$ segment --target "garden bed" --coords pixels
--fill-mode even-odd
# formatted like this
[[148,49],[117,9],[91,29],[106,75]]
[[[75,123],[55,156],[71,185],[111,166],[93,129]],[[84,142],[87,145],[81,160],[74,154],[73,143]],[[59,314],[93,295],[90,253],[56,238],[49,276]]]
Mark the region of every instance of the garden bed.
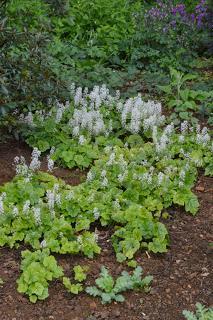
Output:
[[[35,305],[31,304],[26,297],[18,293],[16,281],[19,275],[21,252],[24,248],[23,246],[16,250],[11,250],[5,247],[0,249],[0,276],[4,281],[4,285],[0,289],[0,319],[5,320],[39,319],[87,320],[106,319],[121,319],[125,318],[129,320],[168,320],[172,319],[177,320],[182,319],[181,313],[183,309],[193,309],[196,300],[206,305],[210,305],[211,285],[211,257],[212,253],[210,248],[212,223],[212,178],[208,178],[200,174],[195,190],[199,199],[200,207],[199,214],[195,217],[188,215],[178,208],[170,208],[170,219],[166,222],[170,237],[170,247],[167,253],[157,254],[142,252],[136,255],[137,262],[144,270],[145,274],[150,274],[154,276],[151,292],[147,294],[135,291],[125,294],[126,300],[123,304],[114,303],[104,306],[96,299],[90,297],[84,293],[77,296],[70,295],[59,281],[51,282],[49,290],[50,295],[45,301],[39,302]],[[71,267],[77,264],[87,264],[90,268],[89,277],[86,284],[92,284],[97,276],[102,265],[108,266],[113,275],[118,275],[125,267],[116,262],[115,254],[110,241],[111,231],[98,226],[99,234],[99,244],[103,250],[93,261],[80,255],[63,255],[57,256],[58,264],[62,266],[65,273],[69,274]],[[12,165],[14,157],[18,155],[23,155],[28,159],[31,153],[31,149],[21,142],[10,141],[0,145],[0,185],[12,179],[15,174]],[[60,177],[70,184],[75,185],[83,180],[84,175],[81,171],[55,168],[53,172],[56,176]]]

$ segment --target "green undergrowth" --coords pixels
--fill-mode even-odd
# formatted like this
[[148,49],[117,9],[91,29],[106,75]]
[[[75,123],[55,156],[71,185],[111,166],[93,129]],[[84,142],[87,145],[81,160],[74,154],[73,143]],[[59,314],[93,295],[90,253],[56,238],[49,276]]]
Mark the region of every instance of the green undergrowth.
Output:
[[[19,117],[20,131],[28,143],[34,147],[30,164],[22,157],[15,157],[16,175],[14,179],[0,187],[0,246],[19,247],[22,243],[31,248],[32,252],[23,253],[22,269],[23,273],[18,281],[22,285],[19,291],[27,293],[34,303],[37,299],[44,299],[47,295],[48,282],[62,275],[52,254],[80,254],[92,259],[101,252],[98,236],[100,227],[111,228],[111,241],[118,262],[126,262],[128,266],[136,267],[135,255],[145,251],[156,253],[165,253],[169,246],[169,236],[164,220],[170,206],[182,206],[187,213],[194,215],[199,211],[199,201],[193,190],[199,170],[203,170],[206,175],[213,175],[212,142],[207,128],[193,127],[186,121],[182,123],[180,128],[175,128],[174,123],[164,126],[165,118],[161,112],[161,105],[153,101],[144,102],[140,95],[125,101],[121,100],[118,91],[113,98],[105,86],[96,87],[90,92],[81,88],[73,89],[72,100],[64,104],[53,105],[48,113],[43,109]],[[55,162],[68,167],[89,168],[86,180],[77,186],[71,186],[51,174]],[[64,276],[63,282],[68,291],[75,294],[83,290],[81,282],[84,278],[83,270],[76,270],[75,282]],[[47,155],[49,173],[40,171],[40,154],[48,150],[51,152]],[[33,272],[38,267],[38,277],[42,277],[38,284]],[[24,276],[26,269],[32,274],[29,279]],[[53,268],[48,271],[47,266],[49,259]]]
[[[21,267],[24,272],[18,280],[19,291],[29,294],[31,302],[35,302],[37,298],[44,299],[47,295],[47,286],[49,281],[61,275],[61,270],[56,264],[54,257],[46,257],[46,253],[75,254],[81,253],[91,259],[102,250],[98,242],[98,229],[94,232],[94,225],[99,226],[109,227],[114,229],[111,240],[118,261],[122,262],[126,260],[130,263],[138,251],[145,250],[155,253],[162,253],[168,251],[169,237],[167,229],[161,218],[169,207],[173,205],[183,206],[190,214],[195,215],[199,208],[198,200],[192,189],[196,181],[198,168],[204,168],[206,174],[212,175],[212,148],[210,139],[205,130],[200,133],[192,131],[179,133],[172,132],[164,149],[159,150],[155,135],[152,141],[144,142],[133,135],[129,137],[129,145],[123,146],[109,146],[104,149],[100,157],[91,168],[87,175],[87,180],[77,186],[71,186],[50,174],[32,169],[32,164],[28,167],[24,160],[17,165],[17,175],[13,180],[0,187],[0,245],[18,248],[20,244],[24,243],[32,248],[36,253],[23,252],[23,261]],[[70,292],[77,293],[82,290],[81,284],[71,283],[69,279],[64,277],[63,283]],[[168,130],[168,126],[158,135],[160,140]],[[25,272],[31,273],[32,279],[26,279]],[[76,280],[84,279],[83,274],[79,275]],[[26,258],[31,255],[36,255],[36,259]],[[36,286],[37,276],[42,278]],[[48,251],[40,252],[41,247]],[[34,162],[36,150],[34,148]]]

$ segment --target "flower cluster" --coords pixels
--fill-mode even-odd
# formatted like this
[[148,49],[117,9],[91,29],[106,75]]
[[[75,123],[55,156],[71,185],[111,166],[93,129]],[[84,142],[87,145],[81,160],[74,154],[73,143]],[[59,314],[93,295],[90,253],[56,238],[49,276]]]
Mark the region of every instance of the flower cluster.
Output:
[[61,196],[59,192],[58,193],[59,189],[59,185],[57,184],[55,184],[53,188],[53,190],[47,190],[46,195],[48,206],[51,214],[54,218],[55,212],[54,210],[55,204],[59,206],[61,203]]
[[[72,99],[71,103],[67,102],[64,104],[57,102],[48,113],[44,111],[40,111],[33,114],[29,113],[25,118],[23,116],[19,119],[23,122],[28,123],[38,128],[45,126],[45,122],[50,119],[55,123],[52,129],[53,132],[57,132],[57,128],[63,125],[66,129],[67,135],[77,139],[79,144],[82,145],[86,142],[86,136],[96,136],[103,135],[108,136],[116,130],[118,121],[124,129],[131,133],[138,133],[143,129],[146,131],[153,128],[153,126],[160,126],[164,121],[164,117],[162,114],[161,104],[150,101],[147,102],[143,101],[141,95],[139,95],[134,98],[130,98],[124,101],[120,98],[120,92],[117,90],[115,96],[111,96],[105,85],[100,86],[95,86],[91,92],[86,88],[84,90],[80,87],[76,88],[72,87]],[[49,157],[49,170],[51,171],[54,165]],[[27,119],[31,119],[30,123]]]
[[6,197],[6,193],[4,191],[0,196],[0,214],[3,214],[4,212],[4,203],[3,202]]
[[157,126],[161,125],[164,121],[164,117],[161,113],[162,111],[161,104],[159,103],[155,103],[152,101],[145,102],[141,99],[141,95],[138,95],[135,99],[131,98],[127,100],[122,109],[121,115],[122,123],[123,127],[130,131],[132,133],[138,133],[143,127],[145,131],[146,130],[151,129],[155,126]]
[[29,168],[33,171],[39,170],[40,168],[41,163],[39,159],[40,155],[41,155],[41,151],[38,150],[38,148],[34,148],[32,152],[30,166],[29,164]]
[[187,12],[185,4],[181,3],[175,4],[174,1],[168,1],[164,2],[158,0],[156,6],[148,10],[145,15],[145,19],[146,19],[148,24],[153,23],[160,21],[164,23],[163,31],[165,32],[172,28],[172,29],[177,28],[177,25],[181,23],[189,27],[194,27],[201,28],[204,24],[206,20],[207,16],[207,4],[205,0],[201,0],[195,7],[193,12]]

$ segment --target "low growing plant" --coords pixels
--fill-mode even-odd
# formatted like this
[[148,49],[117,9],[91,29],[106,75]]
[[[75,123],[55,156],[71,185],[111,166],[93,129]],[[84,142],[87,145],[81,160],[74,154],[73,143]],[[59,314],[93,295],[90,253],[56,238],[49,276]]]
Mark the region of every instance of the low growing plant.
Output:
[[99,296],[101,299],[103,304],[112,302],[114,300],[118,302],[123,302],[125,299],[121,292],[124,292],[128,290],[144,289],[145,291],[149,290],[149,286],[153,278],[152,276],[147,276],[142,279],[142,267],[137,267],[133,272],[131,276],[127,271],[123,271],[119,277],[115,281],[113,278],[105,267],[101,267],[100,277],[95,280],[96,286],[91,286],[86,288],[86,292],[94,297]]
[[193,117],[192,112],[196,112],[197,113],[202,111],[203,109],[210,108],[213,95],[212,91],[209,92],[200,90],[192,90],[186,87],[186,82],[191,80],[196,79],[197,76],[192,74],[185,74],[180,72],[172,68],[170,68],[171,81],[169,85],[162,86],[158,86],[162,91],[166,93],[166,99],[168,108],[175,110],[170,118],[171,120],[175,120],[176,123],[182,120],[187,120],[195,123],[199,121]]
[[213,308],[208,308],[203,305],[200,303],[196,303],[196,309],[195,313],[185,310],[183,312],[184,317],[188,320],[209,320],[213,319]]
[[29,250],[22,251],[22,257],[23,259],[21,263],[21,267],[22,273],[20,277],[17,281],[18,287],[18,292],[27,294],[31,302],[36,303],[37,299],[42,300],[46,299],[48,296],[48,282],[63,276],[63,272],[62,268],[58,266],[56,261],[54,257],[50,253],[49,249],[44,249],[42,250],[38,250],[34,252],[30,252]]
[[[85,181],[77,186],[70,186],[48,173],[39,171],[41,163],[40,158],[41,152],[35,146],[29,166],[23,157],[16,157],[16,178],[0,187],[0,246],[18,247],[22,243],[29,245],[34,250],[48,249],[50,253],[69,254],[77,254],[82,253],[90,259],[101,252],[98,242],[98,230],[92,231],[95,222],[114,229],[111,239],[118,262],[129,261],[130,266],[135,267],[134,255],[140,250],[148,250],[154,253],[166,253],[169,243],[169,235],[163,220],[166,210],[173,205],[183,206],[187,212],[194,215],[198,212],[199,206],[198,198],[192,191],[200,168],[204,169],[206,175],[213,175],[212,154],[212,143],[208,128],[192,127],[185,120],[177,130],[172,123],[164,127],[160,104],[153,102],[143,102],[140,96],[124,101],[109,95],[105,86],[101,88],[97,87],[89,93],[79,88],[74,92],[74,102],[56,106],[47,114],[42,111],[22,117],[22,123],[30,125],[25,131],[32,143],[44,145],[44,150],[52,149],[47,157],[49,173],[54,169],[54,159],[63,156],[64,161],[72,166],[74,161],[85,158],[78,153],[83,146],[85,153],[95,149],[99,150],[96,161],[89,161],[90,167]],[[70,291],[78,291],[82,287],[74,285],[66,279],[65,282]],[[76,267],[76,280],[80,281],[85,277],[81,269]],[[56,154],[66,143],[67,154]],[[75,143],[77,149],[73,151],[70,147],[71,142]],[[47,293],[46,289],[38,294],[43,298]],[[34,294],[29,291],[30,295],[35,299]],[[28,292],[28,286],[23,288]],[[42,130],[46,130],[44,136]],[[56,143],[54,149],[52,143]]]
[[70,279],[67,277],[63,277],[63,283],[68,292],[72,293],[73,294],[78,294],[83,291],[83,287],[81,283],[74,283],[76,284],[71,283]]
[[87,275],[86,274],[86,273],[88,269],[86,266],[83,266],[83,267],[79,265],[77,265],[73,268],[74,274],[74,279],[79,282],[81,282],[85,280],[86,280]]

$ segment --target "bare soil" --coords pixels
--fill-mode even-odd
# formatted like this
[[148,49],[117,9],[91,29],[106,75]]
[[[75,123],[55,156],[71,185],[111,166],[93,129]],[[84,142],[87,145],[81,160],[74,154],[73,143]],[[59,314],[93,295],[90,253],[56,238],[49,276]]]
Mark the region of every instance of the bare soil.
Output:
[[[170,248],[166,254],[156,254],[141,252],[137,255],[137,260],[144,270],[145,275],[150,274],[154,276],[151,292],[147,294],[143,292],[130,292],[125,294],[126,299],[124,303],[113,303],[109,305],[102,305],[98,299],[90,297],[84,293],[74,296],[66,292],[60,281],[55,281],[50,284],[49,297],[44,302],[39,301],[35,305],[30,303],[26,297],[18,293],[16,289],[16,281],[20,272],[19,268],[21,253],[24,247],[14,250],[5,247],[0,249],[0,277],[5,281],[0,290],[0,320],[46,320],[50,319],[57,320],[96,320],[100,319],[111,320],[183,320],[182,309],[194,310],[194,306],[197,301],[209,306],[213,303],[212,295],[212,271],[213,252],[209,244],[213,242],[212,231],[213,221],[212,217],[213,199],[212,186],[213,179],[200,175],[195,190],[200,202],[200,213],[195,217],[188,215],[178,208],[171,208],[170,217],[166,222],[170,235]],[[117,263],[110,241],[110,229],[99,229],[99,243],[102,248],[102,253],[92,260],[79,255],[64,255],[56,256],[59,264],[63,267],[67,276],[71,276],[71,267],[77,264],[89,265],[90,270],[87,285],[93,284],[100,270],[101,265],[108,266],[113,275],[117,275],[128,267]],[[31,150],[23,142],[9,141],[5,144],[0,144],[0,185],[12,179],[15,173],[12,164],[15,155],[24,155],[26,159],[30,158]],[[54,170],[54,174],[71,184],[79,184],[84,178],[85,174],[77,170],[71,170],[58,168]],[[45,171],[45,160],[42,165]]]

